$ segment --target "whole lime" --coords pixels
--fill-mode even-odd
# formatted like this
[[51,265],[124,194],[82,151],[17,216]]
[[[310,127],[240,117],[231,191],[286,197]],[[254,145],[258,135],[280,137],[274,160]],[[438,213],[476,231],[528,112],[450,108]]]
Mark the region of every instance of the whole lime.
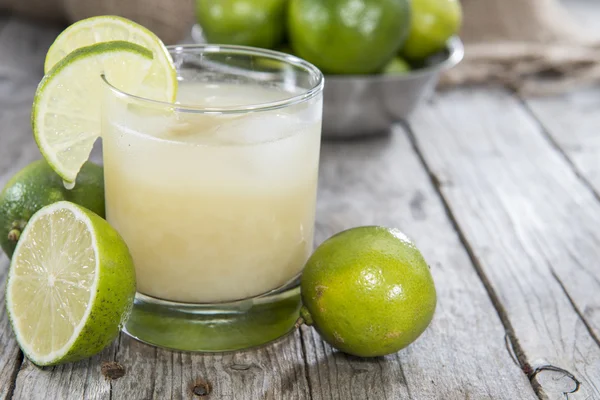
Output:
[[405,60],[400,57],[394,57],[391,61],[387,63],[382,72],[385,74],[395,75],[405,74],[411,71],[411,67],[409,63]]
[[287,0],[196,0],[196,17],[206,39],[210,43],[244,45],[265,48],[273,48],[283,41],[285,30],[285,15]]
[[312,63],[325,73],[332,74],[366,74],[378,72],[397,52],[407,36],[410,22],[410,5],[408,0],[290,0],[288,14],[288,36],[294,53]]
[[301,314],[307,324],[312,324],[326,342],[346,353],[363,357],[373,357],[394,353],[410,344],[422,334],[432,320],[436,305],[436,293],[433,280],[424,258],[412,242],[399,230],[375,226],[367,226],[349,229],[333,236],[321,244],[309,259],[301,277],[302,308]]
[[401,55],[410,60],[419,61],[424,59],[444,49],[447,40],[452,36],[459,32],[462,22],[462,8],[459,0],[411,0],[412,9],[411,26],[409,34],[401,51]]
[[67,200],[85,207],[104,218],[105,210],[103,168],[90,162],[86,162],[77,176],[75,187],[69,190],[64,187],[62,179],[52,169],[44,159],[32,162],[14,175],[6,185],[0,194],[0,245],[6,254],[11,258],[21,233],[29,219],[32,215],[44,206],[63,200]]

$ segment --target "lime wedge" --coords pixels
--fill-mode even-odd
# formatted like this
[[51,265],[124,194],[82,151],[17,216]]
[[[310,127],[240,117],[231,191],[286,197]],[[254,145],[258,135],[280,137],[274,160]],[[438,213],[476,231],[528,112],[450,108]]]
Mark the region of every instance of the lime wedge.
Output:
[[59,61],[75,50],[98,43],[112,41],[125,41],[140,45],[152,51],[154,62],[143,81],[144,84],[138,94],[143,97],[152,98],[153,92],[146,93],[145,88],[164,87],[165,92],[158,100],[165,99],[174,103],[177,90],[177,77],[171,56],[162,41],[153,33],[144,27],[128,19],[117,16],[97,16],[81,20],[69,26],[59,35],[49,49],[45,61],[44,69],[47,74]]
[[[44,76],[37,89],[32,108],[32,125],[35,138],[39,148],[53,170],[67,182],[74,182],[81,167],[88,158],[94,143],[100,135],[101,129],[100,117],[104,86],[101,76],[103,73],[112,85],[128,93],[139,94],[145,74],[152,66],[152,52],[144,47],[124,41],[115,41],[95,44],[75,50],[53,67],[49,73]],[[155,87],[153,98],[159,98],[165,87]]]
[[18,342],[25,355],[34,363],[41,366],[58,364],[75,361],[97,354],[114,339],[130,314],[135,292],[135,274],[132,260],[126,245],[116,231],[104,220],[87,209],[69,202],[61,201],[45,207],[33,215],[23,232],[12,259],[7,281],[6,296],[7,311]]

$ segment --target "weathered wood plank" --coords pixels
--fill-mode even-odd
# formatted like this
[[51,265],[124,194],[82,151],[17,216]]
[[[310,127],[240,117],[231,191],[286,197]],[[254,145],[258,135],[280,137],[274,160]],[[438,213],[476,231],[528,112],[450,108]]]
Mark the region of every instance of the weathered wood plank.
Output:
[[106,400],[110,399],[110,382],[101,373],[101,363],[114,360],[117,341],[99,354],[91,358],[75,363],[70,363],[54,367],[39,368],[25,358],[17,377],[13,399],[17,400],[44,399],[75,399]]
[[600,203],[575,174],[563,157],[551,146],[535,122],[517,100],[504,91],[449,92],[439,96],[435,102],[420,109],[411,121],[416,142],[448,205],[478,262],[478,267],[504,316],[505,323],[516,337],[517,352],[539,388],[540,395],[553,399],[583,399],[600,398],[600,348],[597,341],[578,313],[584,314],[594,330],[600,319],[600,263]]
[[415,240],[431,267],[438,294],[438,303],[434,319],[429,329],[413,344],[397,354],[370,360],[349,357],[334,351],[310,328],[303,328],[302,333],[309,373],[312,399],[394,399],[403,398],[424,399],[529,399],[536,398],[526,376],[512,359],[505,345],[505,331],[492,304],[443,208],[442,204],[402,128],[397,127],[391,136],[364,141],[324,144],[322,152],[317,222],[318,242],[339,231],[353,226],[375,224],[397,227]]
[[0,45],[5,53],[3,53],[0,59],[0,70],[4,72],[9,70],[20,75],[37,75],[40,79],[43,74],[43,66],[46,53],[49,47],[63,27],[52,25],[47,25],[39,21],[34,21],[21,18],[16,16],[11,16],[0,35]]
[[[190,398],[190,384],[199,377],[213,384],[213,398],[309,398],[298,333],[282,342],[259,351],[220,356],[202,356],[174,353],[145,346],[123,336],[116,357],[128,372],[124,377],[112,383],[112,397],[117,398]],[[462,397],[463,393],[477,394],[488,393],[485,388],[490,383],[478,384],[478,377],[472,372],[489,363],[492,370],[507,363],[509,368],[500,368],[500,382],[510,379],[513,389],[507,390],[507,396],[523,393],[525,399],[530,389],[516,367],[509,364],[508,355],[501,346],[502,332],[485,295],[471,272],[470,278],[478,289],[473,296],[461,297],[462,288],[449,288],[449,292],[459,300],[466,299],[475,303],[483,302],[483,309],[488,308],[490,330],[482,329],[496,339],[488,358],[482,363],[474,359],[474,354],[463,360],[465,369],[456,377],[444,366],[456,356],[432,357],[438,350],[431,344],[414,344],[425,348],[431,356],[422,362],[422,354],[417,354],[406,362],[413,363],[412,372],[405,380],[401,367],[393,356],[383,360],[366,361],[350,358],[334,353],[311,331],[304,333],[307,352],[311,347],[305,338],[311,338],[315,350],[307,354],[321,369],[324,362],[331,364],[331,371],[324,379],[331,379],[333,373],[339,377],[338,386],[332,385],[332,395],[342,399],[347,394],[357,396],[369,384],[377,389],[369,394],[371,399],[383,392],[393,399],[399,382],[411,382],[415,388],[422,387],[421,378],[431,378],[425,388],[415,389],[420,398],[435,398],[437,392],[449,398]],[[99,370],[100,360],[111,360],[117,348],[113,345],[99,356],[79,363],[53,368],[39,369],[26,361],[20,372],[14,399],[54,398],[106,398],[110,392],[110,385],[102,377]],[[19,134],[9,135],[10,143],[4,142],[6,149],[17,150],[11,158],[12,162],[0,168],[5,179],[32,159],[39,157],[28,127],[29,108],[22,105],[30,102],[42,68],[33,68],[31,73],[22,73],[16,62],[3,67],[12,77],[4,81],[9,87],[4,93],[16,94],[15,103],[11,103],[10,124],[3,125],[17,127]],[[455,238],[456,251],[460,254],[452,264],[469,265]],[[454,331],[450,330],[436,344],[458,346],[449,335]],[[420,218],[419,195],[412,201],[415,218]],[[31,39],[30,30],[36,28],[20,22],[24,37]],[[334,230],[343,229],[343,223],[328,225]],[[467,312],[464,317],[468,322],[460,325],[472,325]],[[347,382],[353,382],[350,393],[345,388]],[[32,53],[26,52],[16,58],[21,60]],[[492,382],[489,392],[493,394],[497,386]],[[390,198],[385,209],[389,209],[395,200]],[[357,373],[340,374],[348,368]],[[320,388],[313,389],[313,395],[318,396]],[[11,34],[11,38],[17,37],[15,29]],[[452,324],[446,319],[442,319],[447,326]],[[35,81],[29,77],[39,73]],[[27,60],[30,66],[36,63],[32,60]],[[12,39],[7,41],[8,45],[14,44]],[[316,372],[314,364],[311,377]],[[450,308],[457,307],[452,301]],[[501,364],[494,363],[497,357]],[[324,234],[334,233],[322,230]],[[466,342],[463,336],[459,342]],[[398,392],[409,394],[407,390]]]
[[119,351],[115,359],[128,369],[125,376],[113,382],[112,399],[132,400],[137,399],[188,399],[195,398],[192,392],[194,386],[210,385],[210,399],[242,400],[247,399],[288,399],[293,400],[310,399],[299,335],[297,331],[274,343],[259,349],[233,353],[209,355],[173,352],[152,347],[138,342],[122,334]]
[[31,131],[30,120],[31,107],[36,88],[43,75],[43,64],[46,51],[59,31],[58,28],[39,26],[34,23],[13,17],[6,24],[0,33],[0,100],[0,185],[3,186],[12,175],[33,160],[41,157],[36,145]]
[[8,268],[8,260],[6,256],[0,252],[0,303],[2,306],[0,308],[0,394],[0,400],[7,400],[11,398],[14,387],[14,382],[21,363],[22,357],[21,353],[16,342],[6,314],[6,310],[4,306],[5,281]]
[[595,38],[600,38],[600,26],[597,22],[600,15],[600,3],[595,0],[562,0],[562,2],[568,10],[574,17],[577,22],[579,22],[582,29],[586,29],[586,33],[589,33],[590,37]]
[[[422,399],[435,398],[532,398],[531,389],[503,348],[503,331],[465,253],[451,228],[440,204],[401,132],[395,136],[365,143],[325,146],[323,163],[339,174],[325,172],[321,179],[331,183],[329,207],[320,198],[319,225],[320,240],[341,229],[358,224],[375,223],[396,223],[415,238],[431,263],[441,299],[434,323],[421,339],[398,355],[367,361],[345,356],[324,345],[311,329],[304,327],[302,333],[310,386],[306,381],[299,334],[295,334],[276,344],[256,351],[226,355],[204,356],[175,353],[149,347],[125,337],[94,359],[71,365],[42,370],[25,361],[20,372],[14,398],[105,398],[110,396],[110,384],[99,374],[100,361],[116,358],[128,371],[124,377],[112,383],[113,398],[191,398],[190,384],[200,378],[212,383],[213,398],[308,398],[311,393],[314,398],[390,398],[409,397]],[[51,35],[30,33],[42,28],[20,21],[8,37],[0,35],[0,55],[14,50],[16,58],[0,58],[0,128],[0,183],[5,182],[12,173],[39,156],[29,129],[29,107],[35,86],[41,75],[41,59],[33,49]],[[582,358],[585,362],[597,353],[584,353],[591,338],[586,330],[578,328],[570,330],[581,336],[558,346],[584,352]],[[580,363],[588,367],[589,372],[578,395],[597,377],[597,365]],[[550,380],[558,377],[545,371],[536,377],[546,392]],[[390,185],[387,189],[363,178],[369,175]],[[30,47],[14,47],[15,40],[25,40]],[[362,197],[356,203],[342,199],[345,195]],[[535,315],[543,323],[559,324],[555,321]],[[411,177],[401,176],[398,171],[410,171]],[[568,328],[574,320],[567,318],[563,324]],[[7,135],[7,127],[17,133]],[[564,295],[559,310],[564,308]]]
[[[592,186],[596,193],[600,196],[600,137],[597,133],[597,128],[600,123],[600,117],[596,111],[600,103],[600,88],[596,86],[589,88],[573,91],[563,95],[543,98],[524,98],[525,103],[559,149],[570,161],[578,173]],[[569,0],[563,2],[567,8],[581,24],[582,28],[588,30],[590,37],[600,41],[600,26],[597,22],[600,17],[600,2],[592,0]]]
[[597,111],[600,104],[600,88],[595,87],[585,90],[580,90],[566,95],[547,98],[536,98],[524,99],[527,105],[546,130],[552,139],[565,155],[573,164],[577,171],[594,189],[600,197],[600,136],[597,131],[600,124],[600,116]]

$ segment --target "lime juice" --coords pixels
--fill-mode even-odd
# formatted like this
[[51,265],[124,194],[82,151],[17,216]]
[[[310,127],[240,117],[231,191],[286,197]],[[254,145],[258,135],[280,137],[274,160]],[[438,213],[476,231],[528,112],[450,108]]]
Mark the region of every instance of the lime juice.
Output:
[[[295,107],[237,114],[231,113],[164,112],[136,109],[137,104],[116,101],[104,115],[102,130],[106,188],[107,220],[124,238],[132,252],[138,280],[138,292],[165,300],[194,303],[218,302],[249,298],[275,289],[298,275],[312,250],[320,136],[320,99]],[[178,103],[209,109],[278,102],[295,94],[279,88],[270,88],[256,84],[184,82],[179,83]]]

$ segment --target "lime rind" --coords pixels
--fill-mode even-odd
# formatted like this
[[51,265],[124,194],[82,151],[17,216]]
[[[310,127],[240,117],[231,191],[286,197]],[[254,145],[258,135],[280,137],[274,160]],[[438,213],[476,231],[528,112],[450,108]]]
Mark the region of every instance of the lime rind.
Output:
[[[163,76],[167,73],[167,84],[165,92],[165,96],[168,101],[175,102],[178,84],[176,71],[170,53],[158,36],[143,26],[123,17],[112,15],[105,15],[92,17],[78,21],[67,28],[58,36],[50,47],[47,53],[44,66],[45,73],[49,72],[62,58],[79,48],[102,42],[122,40],[143,46],[153,52],[154,62],[145,79],[145,86],[152,86],[158,81],[163,81]],[[148,95],[142,91],[139,96],[148,97]]]
[[[35,140],[41,152],[55,172],[66,182],[71,183],[75,181],[78,172],[83,164],[88,158],[94,143],[100,134],[100,101],[97,97],[101,94],[86,91],[90,86],[91,82],[79,82],[72,69],[77,67],[80,62],[84,62],[80,69],[87,68],[89,73],[94,66],[97,70],[99,80],[102,72],[110,75],[113,71],[102,71],[103,66],[99,64],[102,59],[108,63],[106,56],[113,57],[117,54],[137,55],[139,59],[149,61],[147,68],[149,68],[154,54],[149,50],[139,45],[123,41],[113,41],[100,43],[80,48],[74,51],[57,63],[44,77],[37,88],[32,108],[32,127]],[[83,97],[89,95],[89,99],[85,99],[86,103],[94,104],[99,103],[94,107],[90,107],[89,113],[75,112],[69,114],[69,110],[61,109],[53,114],[48,112],[50,101],[64,102],[66,93],[72,96],[78,92]],[[48,139],[49,133],[45,131],[46,127],[44,123],[47,116],[49,117],[49,124],[62,125],[63,132],[60,127],[52,126],[56,136],[51,143]],[[78,129],[77,134],[67,134],[66,129]],[[50,87],[55,90],[61,90],[61,94],[47,92]],[[89,64],[85,63],[88,59]]]
[[[70,39],[83,29],[89,29],[94,30],[93,25],[99,23],[111,23],[121,25],[128,25],[133,27],[137,30],[142,31],[149,37],[158,42],[162,43],[159,38],[146,28],[125,18],[117,16],[108,15],[106,16],[100,16],[92,17],[73,23],[59,34],[50,47],[46,55],[44,66],[44,72],[47,73],[61,60],[72,52],[82,47],[86,47],[97,43],[120,40],[140,45],[143,47],[148,47],[141,43],[126,39],[120,39],[93,41],[82,46],[80,45],[76,47],[65,50],[64,49],[71,40]],[[170,60],[170,55],[166,50],[162,53]],[[99,33],[94,32],[95,40],[99,35]]]

